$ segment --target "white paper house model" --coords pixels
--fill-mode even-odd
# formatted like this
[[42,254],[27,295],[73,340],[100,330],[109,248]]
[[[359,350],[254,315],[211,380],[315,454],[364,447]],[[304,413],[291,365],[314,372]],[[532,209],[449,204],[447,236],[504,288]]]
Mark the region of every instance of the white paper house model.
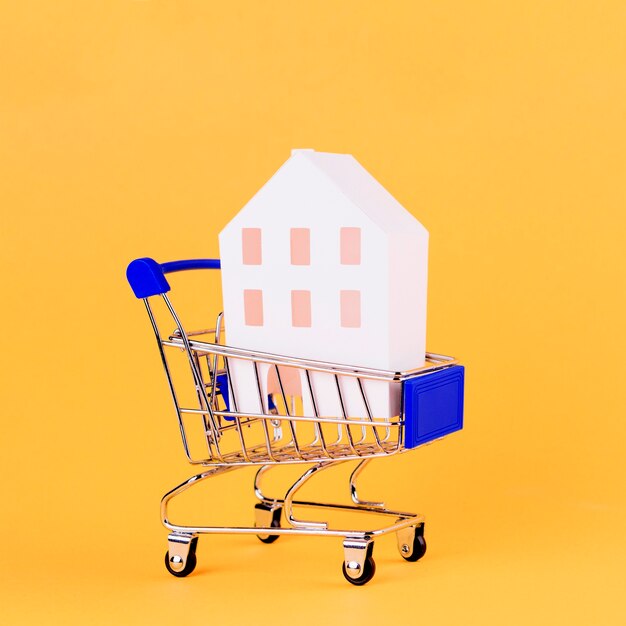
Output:
[[[350,155],[322,153],[311,150],[292,150],[292,156],[225,227],[219,236],[227,345],[260,351],[351,365],[398,371],[422,366],[425,356],[428,231]],[[239,412],[267,412],[267,406],[261,407],[252,363],[240,360],[230,362],[232,387]],[[399,386],[376,381],[365,381],[371,411],[375,417],[392,417],[400,412]],[[314,373],[312,380],[320,416],[341,416],[334,378],[330,374]],[[281,367],[280,374],[288,395],[303,396],[304,415],[313,415],[313,407],[297,370]],[[348,416],[367,416],[355,378],[342,382]],[[277,390],[274,368],[260,368],[263,398]]]

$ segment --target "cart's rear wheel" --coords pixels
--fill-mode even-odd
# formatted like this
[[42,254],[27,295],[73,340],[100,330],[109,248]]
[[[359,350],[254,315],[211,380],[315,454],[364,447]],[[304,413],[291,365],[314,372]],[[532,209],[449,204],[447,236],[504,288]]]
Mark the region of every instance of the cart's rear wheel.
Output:
[[[256,526],[269,526],[273,528],[280,528],[281,524],[282,507],[271,508],[263,504],[257,504],[255,507],[256,518],[255,523]],[[262,534],[264,535],[258,534],[257,537],[261,542],[269,544],[274,542],[278,539],[280,535]]]
[[401,556],[407,561],[411,562],[415,562],[421,559],[425,555],[427,547],[424,535],[424,525],[422,524],[418,527],[415,530],[413,541],[409,543],[404,543],[399,546]]
[[374,558],[372,556],[368,556],[365,560],[361,571],[358,577],[353,577],[349,575],[346,567],[346,563],[344,560],[342,567],[342,572],[347,581],[356,586],[360,586],[364,585],[372,579],[375,573],[376,569]]
[[170,556],[169,550],[165,554],[165,565],[169,573],[176,577],[185,577],[194,571],[197,563],[196,554],[197,538],[194,538],[190,543],[188,555],[185,559],[177,555]]

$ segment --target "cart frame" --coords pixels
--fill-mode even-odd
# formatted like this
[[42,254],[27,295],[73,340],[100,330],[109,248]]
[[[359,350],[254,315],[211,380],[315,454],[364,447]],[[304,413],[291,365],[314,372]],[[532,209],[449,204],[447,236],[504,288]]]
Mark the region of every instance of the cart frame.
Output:
[[[194,269],[219,269],[220,261],[209,259],[158,264],[153,259],[144,258],[133,261],[128,267],[127,277],[136,296],[143,300],[155,335],[178,420],[184,450],[188,463],[207,467],[165,494],[161,502],[161,522],[170,531],[165,562],[168,571],[176,577],[186,576],[195,569],[197,538],[202,534],[255,534],[264,542],[271,543],[281,535],[311,535],[343,538],[344,555],[343,574],[351,584],[363,585],[373,577],[375,570],[373,555],[374,539],[395,531],[399,552],[406,561],[417,561],[426,551],[423,515],[388,509],[383,502],[361,500],[358,495],[357,483],[359,476],[373,459],[405,452],[404,404],[397,418],[376,418],[371,412],[365,387],[367,381],[380,381],[394,386],[456,366],[457,360],[428,352],[425,366],[403,372],[364,368],[247,350],[221,344],[224,327],[222,313],[218,317],[215,328],[190,332],[186,331],[167,293],[170,289],[164,274]],[[250,466],[258,466],[254,481],[254,493],[259,502],[255,507],[255,524],[251,526],[195,526],[172,523],[168,509],[172,500],[200,482],[236,469]],[[295,499],[298,491],[321,471],[347,462],[357,462],[349,478],[351,505]],[[294,515],[294,508],[366,513],[394,519],[393,524],[365,529],[348,529],[332,527],[326,522],[302,519]],[[233,360],[247,361],[253,364],[261,407],[269,407],[261,413],[239,412],[230,369]],[[183,350],[190,368],[197,398],[197,407],[185,407],[179,400],[166,349]],[[267,496],[262,489],[262,480],[269,470],[285,464],[310,464],[281,498]],[[299,415],[287,396],[281,374],[285,367],[301,371],[315,412],[313,416]],[[334,377],[342,415],[338,416],[319,416],[312,381],[313,372]],[[367,416],[354,418],[346,413],[341,382],[347,378],[356,379]],[[185,419],[187,415],[202,419],[207,453],[197,457],[191,452]],[[259,376],[259,364],[274,368],[279,386],[278,402],[264,398]],[[154,296],[160,297],[176,326],[169,336],[161,335],[151,301]],[[253,426],[263,435],[254,445],[248,444],[244,430]],[[305,443],[299,441],[298,427],[313,428],[314,439]],[[327,429],[336,427],[338,435],[334,443],[328,443]],[[290,436],[287,440],[282,435],[284,425]],[[354,429],[361,432],[360,440],[354,436]],[[283,516],[288,526],[281,526]],[[230,446],[223,445],[229,437]],[[210,341],[198,340],[208,336]]]

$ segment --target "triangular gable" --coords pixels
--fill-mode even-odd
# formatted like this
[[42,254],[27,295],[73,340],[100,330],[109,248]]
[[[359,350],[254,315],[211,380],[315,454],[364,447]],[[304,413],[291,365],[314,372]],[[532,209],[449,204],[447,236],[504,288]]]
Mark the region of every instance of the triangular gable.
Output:
[[419,230],[422,235],[427,235],[427,231],[419,221],[411,214],[351,155],[319,152],[311,150],[298,150],[294,153],[303,156],[321,170],[350,201],[357,206],[378,226],[385,232],[406,231],[408,229]]

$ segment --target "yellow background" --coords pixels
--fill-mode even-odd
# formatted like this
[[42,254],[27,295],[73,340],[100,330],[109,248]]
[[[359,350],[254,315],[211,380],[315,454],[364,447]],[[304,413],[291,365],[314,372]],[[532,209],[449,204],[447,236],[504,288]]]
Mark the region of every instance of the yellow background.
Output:
[[[597,624],[624,624],[625,543],[624,368],[625,270],[626,10],[623,1],[437,2],[4,1],[0,5],[0,140],[2,403],[0,621],[5,624],[262,623]],[[428,343],[431,350],[458,355],[467,366],[466,430],[433,446],[375,465],[362,483],[367,496],[427,514],[428,555],[418,564],[406,564],[397,554],[393,537],[376,543],[377,576],[364,588],[351,587],[342,579],[340,540],[284,537],[269,547],[250,537],[215,536],[200,538],[197,573],[185,580],[173,579],[162,567],[167,535],[158,520],[160,494],[193,473],[186,464],[147,317],[124,280],[125,264],[139,255],[164,260],[217,255],[217,233],[287,157],[293,146],[352,153],[429,229],[431,236]],[[208,485],[192,516],[247,522],[252,516],[251,472],[241,471]],[[202,278],[196,293],[212,315],[218,293],[215,278]],[[339,496],[338,483],[321,478],[316,495]]]

